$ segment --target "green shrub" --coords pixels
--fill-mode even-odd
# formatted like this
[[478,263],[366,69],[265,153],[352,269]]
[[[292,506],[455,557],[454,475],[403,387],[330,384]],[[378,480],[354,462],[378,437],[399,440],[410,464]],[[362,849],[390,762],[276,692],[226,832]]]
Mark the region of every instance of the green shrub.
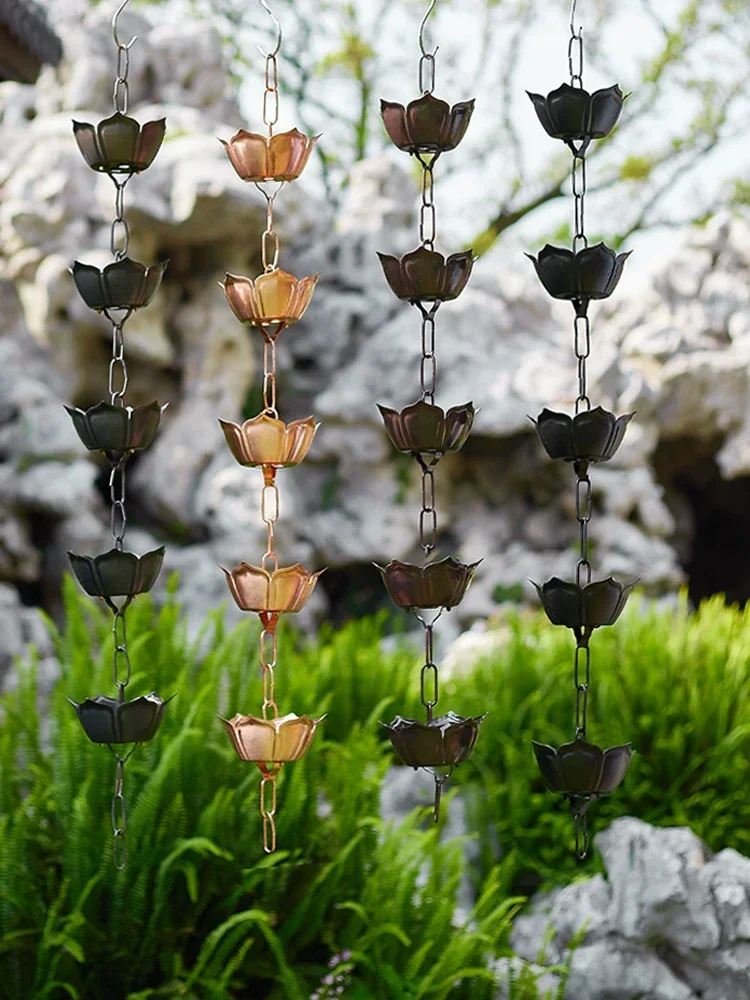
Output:
[[494,990],[490,961],[503,953],[514,902],[505,898],[499,869],[491,875],[465,929],[454,927],[456,892],[465,867],[460,842],[440,843],[438,833],[417,813],[399,829],[383,829],[378,818],[380,785],[391,756],[374,723],[412,683],[413,652],[378,653],[382,622],[354,622],[315,645],[285,642],[279,672],[279,696],[290,709],[331,713],[316,737],[313,753],[279,775],[279,852],[267,858],[260,847],[257,769],[238,761],[215,714],[258,706],[257,629],[249,621],[226,635],[219,615],[212,616],[198,645],[208,650],[202,659],[188,643],[173,602],[157,613],[147,599],[133,605],[129,629],[134,667],[131,694],[177,692],[157,739],[138,750],[126,767],[129,865],[123,874],[113,871],[108,817],[114,760],[107,750],[88,743],[65,696],[80,699],[111,687],[111,640],[106,617],[67,586],[67,626],[56,642],[65,673],[40,720],[33,666],[19,671],[17,689],[3,697],[0,753],[0,993],[13,999],[75,997],[87,1000],[164,997],[305,1000],[329,973],[329,960],[345,951],[346,996],[362,998],[492,998]]

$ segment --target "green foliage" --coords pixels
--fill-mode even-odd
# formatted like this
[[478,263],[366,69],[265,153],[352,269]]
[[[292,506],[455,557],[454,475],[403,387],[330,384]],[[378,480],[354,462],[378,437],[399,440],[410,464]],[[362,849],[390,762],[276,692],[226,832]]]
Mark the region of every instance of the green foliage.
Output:
[[211,615],[197,644],[190,646],[174,602],[157,612],[145,598],[130,611],[134,696],[151,689],[175,695],[157,739],[137,751],[126,767],[129,866],[119,875],[112,869],[109,809],[114,761],[109,752],[86,741],[66,697],[80,699],[111,687],[111,640],[107,618],[67,584],[67,628],[55,638],[65,674],[39,717],[34,665],[19,669],[17,687],[3,697],[0,739],[0,980],[9,997],[129,998],[180,997],[208,1000],[242,997],[305,1000],[325,975],[333,952],[350,951],[351,995],[370,999],[492,997],[491,959],[503,953],[514,902],[505,897],[499,870],[492,874],[464,927],[454,927],[456,892],[465,867],[459,842],[442,843],[422,810],[398,829],[383,828],[378,818],[380,785],[391,756],[375,725],[398,705],[411,709],[412,653],[403,649],[380,654],[383,620],[355,621],[336,633],[326,629],[317,644],[304,643],[288,632],[283,636],[284,703],[301,711],[329,713],[311,753],[279,776],[279,852],[266,858],[261,851],[257,769],[238,761],[215,715],[259,705],[260,691],[255,662],[258,634],[251,621],[226,634],[219,614]]
[[[352,621],[338,631],[324,627],[314,642],[286,630],[281,643],[284,705],[301,712],[329,713],[308,756],[279,775],[279,853],[261,855],[257,770],[238,761],[215,716],[260,704],[256,629],[250,621],[227,633],[218,614],[211,614],[197,643],[189,644],[175,603],[158,610],[141,598],[130,611],[134,696],[151,689],[177,695],[155,740],[138,750],[126,768],[130,865],[119,876],[111,868],[109,810],[114,761],[107,751],[87,742],[67,701],[111,689],[111,649],[107,618],[67,585],[67,628],[55,638],[65,674],[39,717],[34,664],[18,670],[16,687],[0,700],[0,980],[13,997],[231,1000],[323,997],[330,962],[336,960],[354,1000],[495,997],[494,962],[507,952],[507,928],[518,901],[507,894],[573,878],[572,825],[567,810],[543,789],[530,746],[531,737],[558,745],[572,736],[572,638],[537,614],[505,611],[497,623],[505,642],[501,656],[443,679],[440,704],[467,715],[490,710],[472,761],[455,774],[481,849],[474,876],[481,890],[475,911],[456,926],[456,892],[466,865],[459,841],[441,841],[424,808],[397,828],[384,828],[378,817],[381,779],[392,758],[376,723],[395,712],[418,713],[415,652],[406,644],[383,649],[386,616]],[[689,825],[714,848],[729,846],[750,854],[750,614],[713,599],[691,615],[684,604],[666,610],[635,600],[616,627],[594,635],[590,738],[606,746],[632,740],[637,753],[622,789],[592,810],[596,828],[625,813],[659,825]],[[536,998],[533,974],[521,969],[515,989],[518,1000]]]

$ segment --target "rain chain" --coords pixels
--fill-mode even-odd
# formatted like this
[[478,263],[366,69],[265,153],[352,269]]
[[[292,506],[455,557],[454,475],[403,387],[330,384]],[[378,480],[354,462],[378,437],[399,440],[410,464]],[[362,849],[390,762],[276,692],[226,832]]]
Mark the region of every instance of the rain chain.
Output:
[[464,718],[452,712],[437,717],[434,712],[439,700],[439,676],[433,653],[434,627],[444,612],[460,604],[479,564],[465,564],[451,557],[429,562],[438,542],[438,521],[435,500],[434,470],[443,455],[459,451],[469,436],[476,411],[471,402],[445,410],[434,404],[438,369],[435,345],[436,315],[442,302],[456,299],[467,284],[475,258],[471,250],[445,257],[435,250],[437,217],[435,201],[434,169],[441,154],[457,147],[467,130],[475,101],[457,103],[453,108],[432,96],[435,84],[435,53],[424,50],[424,26],[436,3],[432,0],[420,27],[419,87],[423,95],[406,106],[381,100],[381,112],[388,135],[396,147],[416,157],[422,168],[421,199],[419,218],[419,247],[399,258],[379,253],[387,282],[396,297],[417,306],[421,317],[420,399],[399,412],[379,404],[388,437],[399,452],[413,456],[421,472],[421,508],[419,516],[419,539],[424,558],[422,567],[394,559],[385,567],[379,567],[388,593],[400,608],[413,613],[424,628],[425,655],[420,677],[421,700],[426,712],[426,722],[397,716],[386,728],[393,746],[405,764],[431,772],[435,784],[434,817],[438,822],[442,788],[455,766],[466,760],[473,750],[484,717]]
[[102,268],[76,261],[71,270],[77,289],[87,306],[106,317],[112,326],[112,353],[108,378],[109,402],[102,401],[84,410],[66,406],[83,445],[90,451],[103,453],[110,464],[109,484],[111,505],[110,523],[113,546],[107,553],[92,557],[68,553],[72,569],[86,594],[101,599],[113,613],[113,683],[118,695],[114,699],[103,695],[72,703],[88,739],[109,749],[116,758],[114,795],[111,806],[114,864],[119,871],[125,868],[127,815],[124,793],[124,765],[139,744],[150,741],[160,727],[167,703],[154,692],[127,702],[126,690],[131,678],[131,664],[127,646],[126,611],[135,596],[151,590],[163,565],[163,546],[140,557],[123,549],[126,530],[126,467],[131,454],[147,449],[156,436],[165,407],[156,402],[133,408],[124,404],[129,381],[125,355],[125,324],[134,311],[149,304],[160,284],[168,262],[149,267],[128,258],[130,231],[125,215],[125,189],[132,176],[148,168],[160,149],[165,133],[165,120],[152,121],[143,126],[128,115],[130,51],[137,38],[123,45],[118,34],[118,20],[129,0],[123,0],[113,19],[113,35],[117,50],[117,73],[113,92],[114,114],[97,125],[73,122],[74,135],[84,159],[93,170],[109,175],[115,186],[115,217],[111,225],[110,248],[115,261]]
[[577,368],[577,394],[573,416],[544,409],[534,422],[541,442],[551,459],[571,462],[575,476],[574,497],[580,544],[575,583],[553,578],[537,588],[544,608],[552,624],[570,628],[574,634],[575,733],[573,741],[557,748],[534,742],[534,750],[542,776],[551,791],[562,795],[569,802],[575,820],[576,854],[583,861],[589,850],[587,815],[592,802],[615,791],[626,775],[633,752],[629,744],[605,750],[587,741],[588,701],[591,678],[590,638],[595,628],[615,624],[622,611],[634,583],[624,585],[611,578],[593,583],[589,546],[589,527],[593,510],[590,465],[611,460],[622,442],[633,413],[619,417],[591,403],[588,395],[587,364],[592,346],[588,309],[590,301],[608,298],[618,285],[629,253],[618,254],[602,243],[590,247],[585,231],[585,201],[587,190],[586,154],[592,141],[606,137],[614,129],[622,112],[624,97],[618,85],[589,94],[583,87],[583,28],[575,29],[576,0],[572,2],[568,51],[570,81],[547,95],[529,93],[541,123],[549,135],[566,143],[572,154],[571,186],[574,202],[575,229],[572,250],[546,245],[532,262],[546,291],[554,298],[570,301],[574,308],[573,339]]
[[265,86],[262,113],[267,135],[239,130],[228,143],[222,140],[231,163],[241,179],[255,184],[266,200],[266,226],[261,238],[262,273],[256,280],[227,273],[222,285],[228,302],[238,320],[258,329],[263,339],[263,412],[239,425],[230,421],[220,421],[229,449],[239,465],[263,470],[260,512],[267,534],[266,550],[258,567],[244,561],[225,573],[232,596],[241,610],[259,614],[262,627],[259,642],[263,700],[260,718],[241,714],[222,720],[239,758],[257,765],[261,773],[260,802],[264,849],[268,854],[276,850],[276,781],[283,764],[300,759],[305,754],[322,719],[290,713],[280,717],[275,698],[275,673],[278,657],[277,627],[281,614],[299,612],[311,596],[321,572],[312,573],[298,564],[280,569],[274,533],[279,514],[279,494],[276,482],[277,470],[299,465],[306,456],[319,426],[312,416],[286,424],[278,417],[277,402],[276,341],[281,333],[305,314],[320,275],[298,279],[279,268],[280,239],[274,228],[274,201],[283,184],[299,178],[319,137],[308,138],[296,129],[274,134],[279,112],[277,57],[282,43],[282,29],[264,0],[260,1],[277,28],[276,48],[265,56]]

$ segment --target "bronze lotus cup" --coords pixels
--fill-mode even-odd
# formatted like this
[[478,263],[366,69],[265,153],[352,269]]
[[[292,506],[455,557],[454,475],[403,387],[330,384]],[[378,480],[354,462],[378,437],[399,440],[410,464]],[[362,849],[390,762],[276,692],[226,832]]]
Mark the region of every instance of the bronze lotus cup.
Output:
[[109,174],[137,174],[148,168],[156,156],[162,144],[166,129],[165,119],[156,120],[141,126],[138,121],[118,111],[95,126],[87,123],[73,122],[74,135],[83,157],[92,169]]
[[230,161],[240,179],[250,182],[277,181],[293,181],[300,176],[309,160],[319,135],[309,138],[295,128],[269,137],[241,129],[228,142],[220,140],[224,146]]
[[585,410],[572,417],[545,408],[536,420],[532,419],[541,442],[550,458],[573,462],[595,463],[609,461],[618,450],[624,438],[627,427],[635,413],[631,413],[618,417],[599,406],[590,410]]
[[429,455],[438,458],[446,454],[457,452],[462,448],[470,433],[476,412],[471,402],[451,408],[446,412],[439,406],[421,400],[399,411],[378,404],[388,436],[395,448],[402,453],[418,455]]
[[633,752],[630,744],[615,747],[605,750],[578,737],[570,743],[564,744],[557,750],[550,746],[534,742],[533,748],[541,774],[550,791],[570,796],[592,797],[611,794],[619,787],[629,767]]
[[387,254],[378,253],[386,279],[393,293],[400,299],[414,302],[442,302],[456,299],[467,285],[475,259],[472,250],[452,254],[446,258],[438,252],[421,247],[398,258]]
[[242,562],[229,571],[223,569],[232,595],[238,607],[242,610],[263,614],[274,613],[296,613],[304,607],[310,597],[323,570],[316,573],[311,573],[299,564],[289,567],[277,569],[270,573],[262,567],[258,567]]
[[396,147],[411,154],[440,153],[456,148],[466,133],[474,108],[474,100],[458,103],[452,107],[428,93],[406,105],[381,100],[381,113],[387,134]]
[[534,584],[548,618],[552,624],[567,627],[577,632],[582,630],[589,635],[594,628],[613,625],[619,618],[636,581],[625,585],[610,577],[602,581],[593,582],[583,586],[553,578],[541,586]]
[[391,597],[398,606],[406,610],[419,609],[444,608],[448,610],[460,604],[473,578],[479,562],[465,565],[451,556],[423,567],[394,560],[385,567],[374,564],[383,577],[386,588]]
[[105,312],[109,310],[134,310],[147,306],[152,299],[161,283],[163,275],[168,265],[167,261],[148,267],[126,257],[101,268],[76,261],[71,269],[78,292],[88,307],[98,312]]
[[[600,139],[610,134],[620,118],[625,98],[618,85],[590,93],[583,89],[565,84],[545,95],[527,92],[534,106],[540,121],[547,133],[554,138],[560,139],[570,146],[576,156],[582,156],[593,139]],[[574,142],[580,142],[579,147],[575,147]]]
[[171,698],[164,701],[153,692],[145,696],[129,701],[122,701],[101,695],[78,704],[68,699],[76,711],[85,733],[92,742],[104,744],[145,743],[153,738],[160,726],[167,706]]
[[132,553],[113,549],[96,557],[82,556],[68,551],[69,560],[75,575],[85,592],[90,596],[109,600],[116,597],[126,597],[131,598],[151,590],[161,570],[166,548],[161,547],[139,557]]
[[416,769],[422,767],[457,766],[469,757],[478,737],[480,727],[486,716],[463,718],[449,711],[446,715],[422,722],[397,716],[389,725],[383,724],[394,748],[404,763]]
[[578,315],[585,316],[589,301],[608,298],[614,291],[620,280],[630,252],[618,254],[602,242],[576,252],[563,248],[546,245],[540,252],[537,258],[527,255],[534,265],[541,283],[551,297],[574,302]]
[[275,468],[291,467],[299,464],[305,459],[319,426],[312,417],[293,421],[287,424],[265,412],[240,424],[229,421],[219,420],[227,445],[238,463],[246,467],[269,466]]
[[246,277],[227,273],[222,286],[229,304],[236,317],[241,322],[261,327],[279,324],[287,326],[301,319],[308,307],[320,275],[309,276],[299,279],[277,267],[271,271],[263,274],[254,280]]
[[314,720],[306,715],[298,717],[294,712],[281,717],[267,720],[249,715],[236,714],[231,720],[220,718],[239,757],[244,761],[262,764],[269,763],[282,764],[298,760],[305,754],[311,743],[317,727],[326,716]]
[[100,451],[110,455],[121,455],[143,450],[150,446],[158,430],[162,416],[168,404],[162,406],[157,402],[138,407],[118,406],[102,401],[85,410],[69,406],[65,407],[84,446],[91,451]]

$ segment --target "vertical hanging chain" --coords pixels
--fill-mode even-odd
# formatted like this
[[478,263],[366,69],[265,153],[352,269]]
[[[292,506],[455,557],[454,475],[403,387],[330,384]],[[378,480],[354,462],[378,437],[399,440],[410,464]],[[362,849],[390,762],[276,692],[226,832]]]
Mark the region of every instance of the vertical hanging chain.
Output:
[[264,466],[264,484],[261,495],[261,518],[267,529],[267,547],[262,560],[262,565],[265,570],[266,560],[271,560],[274,565],[274,570],[278,569],[278,557],[274,550],[274,528],[279,516],[279,495],[274,476],[275,470],[270,466]]
[[423,96],[433,93],[435,82],[436,62],[435,57],[438,47],[431,53],[426,50],[424,40],[424,32],[426,23],[436,4],[436,0],[431,0],[428,9],[421,22],[419,32],[419,42],[421,54],[419,65],[419,88]]
[[276,338],[269,335],[264,329],[263,362],[263,399],[265,412],[273,417],[278,418],[276,391],[277,361]]
[[275,199],[283,183],[282,181],[274,192],[270,193],[261,186],[261,182],[256,182],[256,187],[265,196],[267,209],[266,216],[266,227],[262,234],[261,243],[262,264],[265,274],[277,269],[280,250],[279,234],[274,230],[274,205]]
[[587,729],[588,695],[591,675],[590,652],[587,639],[578,639],[575,651],[574,681],[576,689],[576,707],[575,732],[576,738],[586,739]]
[[125,205],[124,198],[126,185],[130,179],[130,174],[122,180],[112,177],[116,188],[115,197],[115,217],[111,223],[110,242],[110,250],[116,260],[122,260],[128,254],[130,239],[130,227],[125,218]]
[[435,243],[437,222],[436,209],[434,197],[435,193],[434,167],[437,159],[437,154],[433,154],[429,160],[419,158],[422,166],[421,199],[419,218],[419,237],[422,247],[432,251]]
[[130,65],[130,49],[136,40],[135,36],[128,44],[123,44],[119,39],[117,32],[117,18],[126,4],[122,4],[115,17],[113,27],[114,38],[117,46],[117,62],[116,77],[113,90],[113,105],[116,113],[127,115],[129,106],[129,84],[128,80]]
[[[118,690],[118,697],[122,703],[125,699],[125,688],[129,684],[131,676],[131,665],[127,648],[127,638],[125,612],[125,607],[115,609],[112,628],[113,640],[113,681]],[[121,668],[124,668],[124,676],[121,676]]]
[[417,303],[422,316],[420,378],[421,400],[433,405],[436,390],[437,368],[437,358],[435,350],[435,315],[440,304],[439,301],[434,303],[428,311],[421,302]]
[[[275,816],[277,805],[276,779],[281,766],[277,763],[272,765],[270,769],[265,765],[260,765],[262,777],[260,791],[260,812],[263,823],[263,844],[265,853],[273,853],[276,849],[276,833]],[[270,787],[270,805],[267,799],[269,785]]]
[[572,0],[570,18],[570,37],[568,45],[568,58],[571,87],[583,88],[584,49],[583,42],[583,26],[576,30],[575,19],[577,0]]
[[419,531],[420,545],[427,559],[437,545],[437,510],[435,504],[434,470],[429,466],[418,456],[421,469],[421,508],[419,518]]
[[263,101],[263,122],[267,126],[269,139],[273,137],[273,128],[278,123],[279,113],[278,69],[276,53],[266,54],[265,69],[265,85]]
[[126,466],[128,457],[127,454],[111,465],[109,484],[111,506],[110,511],[110,527],[114,546],[117,551],[122,551],[127,524],[127,518],[125,505],[126,497]]
[[123,330],[126,317],[116,321],[112,320],[112,355],[109,367],[108,388],[111,405],[124,405],[124,398],[128,385],[128,372],[124,352],[124,335]]
[[119,872],[125,869],[127,862],[127,846],[126,842],[127,822],[127,813],[124,795],[124,765],[126,759],[116,754],[115,789],[111,805],[111,814],[113,838],[113,852],[114,866]]
[[420,700],[426,711],[426,718],[429,723],[433,717],[433,711],[439,700],[439,681],[438,668],[434,661],[434,626],[442,615],[442,610],[429,622],[416,612],[415,615],[423,627],[425,640],[425,661],[420,673]]

